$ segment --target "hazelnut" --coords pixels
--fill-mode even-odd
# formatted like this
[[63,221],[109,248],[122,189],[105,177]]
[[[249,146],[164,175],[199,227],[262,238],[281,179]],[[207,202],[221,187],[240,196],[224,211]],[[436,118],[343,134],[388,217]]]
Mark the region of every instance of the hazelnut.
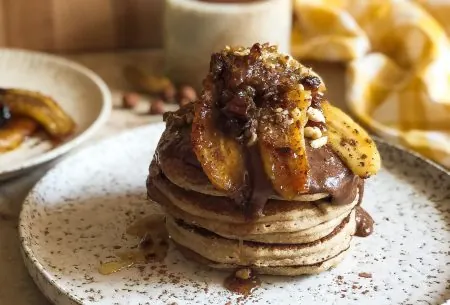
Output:
[[327,144],[328,138],[327,136],[323,136],[323,137],[316,139],[310,142],[311,147],[315,149],[319,148]]
[[169,103],[175,103],[176,100],[175,100],[177,92],[177,91],[175,87],[172,83],[169,83],[162,91],[160,94],[161,97],[164,102]]
[[150,107],[149,114],[154,115],[163,114],[165,111],[165,104],[163,100],[161,99],[157,99],[153,101],[152,100]]
[[135,108],[138,104],[140,100],[140,95],[136,93],[130,92],[129,93],[125,93],[122,98],[122,107],[125,109],[131,109]]
[[190,86],[184,85],[179,88],[178,97],[178,99],[181,106],[181,102],[184,101],[185,104],[186,102],[186,100],[192,102],[194,102],[197,98],[197,93],[194,88]]
[[308,119],[312,121],[317,122],[325,123],[325,118],[322,112],[318,109],[311,107],[307,109],[307,113]]
[[322,132],[320,128],[313,126],[315,127],[313,127],[307,126],[309,127],[305,127],[304,130],[305,137],[315,139],[321,138],[322,136]]

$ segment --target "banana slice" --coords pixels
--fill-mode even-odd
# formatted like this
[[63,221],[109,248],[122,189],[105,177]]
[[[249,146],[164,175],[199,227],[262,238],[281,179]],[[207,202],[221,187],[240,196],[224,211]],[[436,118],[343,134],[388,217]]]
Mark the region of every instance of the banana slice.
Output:
[[240,144],[233,137],[228,137],[215,125],[212,104],[213,104],[211,91],[205,90],[201,99],[196,106],[192,129],[192,142],[194,151],[204,171],[214,186],[231,194],[238,194],[243,188],[245,181],[245,162],[243,150]]
[[339,109],[326,102],[322,102],[322,109],[325,117],[328,131],[328,143],[331,147],[341,158],[352,171],[354,173],[362,178],[366,178],[375,174],[380,169],[381,161],[376,145],[365,130],[355,122],[347,115]]
[[75,123],[57,104],[53,99],[39,93],[31,91],[19,89],[0,89],[0,102],[6,105],[10,110],[12,114],[30,118],[36,121],[54,138],[59,140],[71,135],[75,128]]
[[22,142],[29,136],[34,133],[38,126],[36,122],[30,119],[26,118],[13,118],[4,126],[0,129],[0,153],[6,152],[14,149],[21,145]]
[[288,98],[294,105],[290,112],[286,113],[289,123],[285,124],[273,120],[273,110],[266,108],[261,110],[258,133],[260,139],[259,145],[265,171],[272,182],[274,189],[285,199],[294,199],[298,194],[307,192],[308,188],[308,176],[309,166],[306,154],[304,135],[304,127],[307,121],[306,110],[309,107],[310,101],[304,97],[304,92],[297,90],[290,93]]

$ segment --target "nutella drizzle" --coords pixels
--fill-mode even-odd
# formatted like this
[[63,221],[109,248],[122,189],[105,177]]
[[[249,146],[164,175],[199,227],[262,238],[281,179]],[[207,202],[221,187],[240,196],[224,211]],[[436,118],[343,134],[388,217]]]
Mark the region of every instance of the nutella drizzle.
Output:
[[355,219],[356,217],[356,227],[355,236],[362,237],[366,237],[372,234],[373,230],[373,226],[374,222],[372,218],[361,206],[357,206],[355,209],[356,214]]
[[250,210],[245,211],[245,215],[248,217],[250,214],[253,217],[261,216],[261,214],[268,199],[274,192],[272,185],[265,172],[263,168],[260,153],[256,146],[252,146],[248,148],[246,157],[247,163],[247,168],[250,173],[251,193],[250,201],[253,203],[246,208]]

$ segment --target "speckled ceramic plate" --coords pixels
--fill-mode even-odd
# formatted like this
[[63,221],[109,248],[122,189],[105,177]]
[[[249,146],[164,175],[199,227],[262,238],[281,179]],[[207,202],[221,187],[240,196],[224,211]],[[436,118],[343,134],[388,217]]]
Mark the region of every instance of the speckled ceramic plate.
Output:
[[[164,125],[157,124],[126,133],[80,151],[64,160],[48,173],[32,190],[24,204],[20,219],[20,232],[22,239],[24,260],[34,280],[47,297],[57,304],[99,304],[103,305],[124,304],[285,304],[443,304],[450,296],[450,178],[449,174],[416,156],[383,143],[379,147],[384,160],[384,167],[379,174],[367,183],[364,205],[376,220],[375,233],[367,239],[354,238],[351,254],[335,269],[318,275],[293,278],[273,277],[262,277],[262,286],[247,299],[229,292],[222,287],[222,282],[227,275],[184,260],[176,250],[170,249],[164,263],[154,263],[131,268],[108,276],[100,275],[97,270],[101,262],[112,260],[118,248],[124,249],[137,244],[137,240],[126,235],[126,228],[135,221],[159,210],[146,201],[145,181],[148,166]],[[363,277],[361,273],[370,273],[372,278]]]
[[34,167],[58,157],[81,144],[90,136],[105,122],[109,115],[111,107],[111,95],[105,83],[94,73],[81,65],[65,59],[50,55],[28,51],[8,49],[0,49],[0,88],[18,88],[38,91],[55,99],[61,107],[69,113],[76,123],[77,127],[73,136],[60,145],[54,147],[50,141],[43,140],[42,137],[31,137],[17,149],[7,153],[0,154],[0,180],[10,178]]

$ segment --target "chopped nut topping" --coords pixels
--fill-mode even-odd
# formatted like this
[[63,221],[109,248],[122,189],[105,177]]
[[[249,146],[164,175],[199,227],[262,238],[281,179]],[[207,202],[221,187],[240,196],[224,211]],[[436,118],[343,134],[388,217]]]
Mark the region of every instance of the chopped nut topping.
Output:
[[256,143],[258,138],[256,133],[254,132],[253,132],[250,137],[247,143],[248,148],[249,147],[255,144]]
[[244,269],[240,269],[235,272],[235,276],[240,279],[245,280],[247,280],[251,278],[252,270],[248,268],[242,268]]
[[318,122],[325,123],[325,118],[323,114],[320,110],[319,110],[315,108],[311,107],[307,109],[307,111],[308,119],[314,121],[314,122]]
[[309,126],[304,128],[304,133],[307,138],[318,139],[322,137],[322,131],[317,127],[309,127]]
[[310,142],[311,147],[315,149],[319,148],[327,144],[328,138],[327,136],[323,136],[323,137],[316,139]]

